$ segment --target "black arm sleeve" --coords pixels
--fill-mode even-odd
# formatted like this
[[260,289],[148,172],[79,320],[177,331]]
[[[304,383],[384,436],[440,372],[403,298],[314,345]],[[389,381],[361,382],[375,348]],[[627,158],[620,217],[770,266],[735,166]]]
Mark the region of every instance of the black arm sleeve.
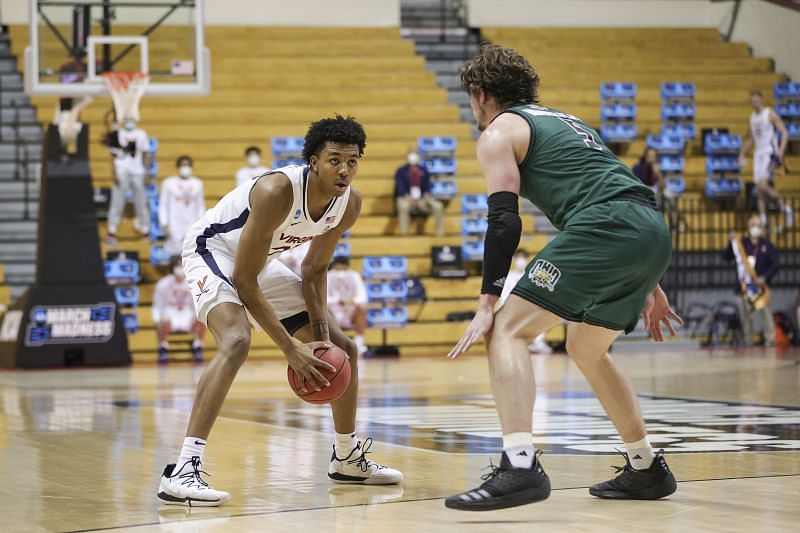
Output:
[[518,210],[518,194],[506,191],[502,191],[491,194],[488,199],[488,226],[484,246],[483,277],[481,294],[487,294],[500,295],[515,252],[519,243],[522,228]]

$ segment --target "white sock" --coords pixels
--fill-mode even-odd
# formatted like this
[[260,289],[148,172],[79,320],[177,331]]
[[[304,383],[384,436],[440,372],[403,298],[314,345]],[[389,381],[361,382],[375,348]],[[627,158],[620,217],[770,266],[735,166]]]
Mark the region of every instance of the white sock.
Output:
[[164,341],[159,344],[160,348],[169,349],[169,343],[168,341]]
[[195,437],[186,437],[184,440],[181,452],[176,464],[176,469],[180,469],[186,462],[190,462],[193,457],[198,457],[202,463],[206,444],[206,440]]
[[356,335],[354,338],[354,343],[355,341],[356,345],[361,346],[364,344],[364,339],[363,335]]
[[195,338],[192,342],[192,348],[195,349],[199,347],[202,347],[202,341],[199,339]]
[[647,436],[642,439],[632,443],[625,443],[627,450],[627,455],[632,467],[637,470],[646,470],[651,466],[654,459],[654,452]]
[[514,468],[528,469],[532,466],[535,452],[535,449],[532,443],[532,433],[520,432],[503,435],[503,449]]
[[348,456],[353,449],[358,445],[358,440],[355,432],[350,433],[335,433],[335,449],[337,458],[342,459]]

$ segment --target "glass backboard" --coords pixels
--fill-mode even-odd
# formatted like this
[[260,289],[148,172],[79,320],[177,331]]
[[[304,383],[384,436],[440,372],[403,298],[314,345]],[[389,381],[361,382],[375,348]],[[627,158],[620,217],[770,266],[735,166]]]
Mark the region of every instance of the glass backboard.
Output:
[[26,92],[31,95],[81,96],[108,94],[100,74],[109,71],[145,72],[151,77],[146,92],[148,96],[208,95],[210,88],[210,54],[204,44],[203,19],[203,0],[89,0],[83,1],[29,0],[30,18],[30,41],[25,53],[25,76]]

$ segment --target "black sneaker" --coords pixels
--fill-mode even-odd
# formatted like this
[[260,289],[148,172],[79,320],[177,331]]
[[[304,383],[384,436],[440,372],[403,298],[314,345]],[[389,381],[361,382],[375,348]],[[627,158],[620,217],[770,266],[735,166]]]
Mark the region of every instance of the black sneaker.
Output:
[[161,364],[165,364],[169,362],[169,349],[161,346],[158,349],[158,363]]
[[204,358],[204,354],[203,351],[202,346],[196,346],[192,345],[191,350],[194,362],[199,363],[203,362]]
[[620,451],[627,461],[624,467],[614,467],[619,475],[614,479],[591,486],[589,490],[590,494],[597,497],[608,499],[621,499],[654,500],[665,497],[675,492],[677,488],[676,481],[664,458],[664,453],[663,449],[656,453],[652,465],[647,470],[635,470],[631,465],[626,454]]
[[530,469],[525,469],[513,467],[504,451],[499,468],[490,463],[491,472],[483,476],[484,483],[478,488],[445,499],[445,506],[452,509],[471,511],[486,511],[518,506],[540,501],[549,497],[551,489],[549,480],[540,463],[539,458],[541,451],[537,451]]

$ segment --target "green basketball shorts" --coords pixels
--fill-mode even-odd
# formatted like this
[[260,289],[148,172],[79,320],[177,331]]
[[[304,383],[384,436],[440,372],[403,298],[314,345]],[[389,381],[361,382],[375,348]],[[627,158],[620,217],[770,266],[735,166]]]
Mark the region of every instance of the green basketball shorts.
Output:
[[671,236],[661,213],[649,207],[628,200],[612,201],[591,206],[574,215],[563,231],[541,250],[526,268],[526,273],[511,292],[569,321],[586,323],[628,333],[636,326],[647,295],[652,291],[667,269],[671,254]]

